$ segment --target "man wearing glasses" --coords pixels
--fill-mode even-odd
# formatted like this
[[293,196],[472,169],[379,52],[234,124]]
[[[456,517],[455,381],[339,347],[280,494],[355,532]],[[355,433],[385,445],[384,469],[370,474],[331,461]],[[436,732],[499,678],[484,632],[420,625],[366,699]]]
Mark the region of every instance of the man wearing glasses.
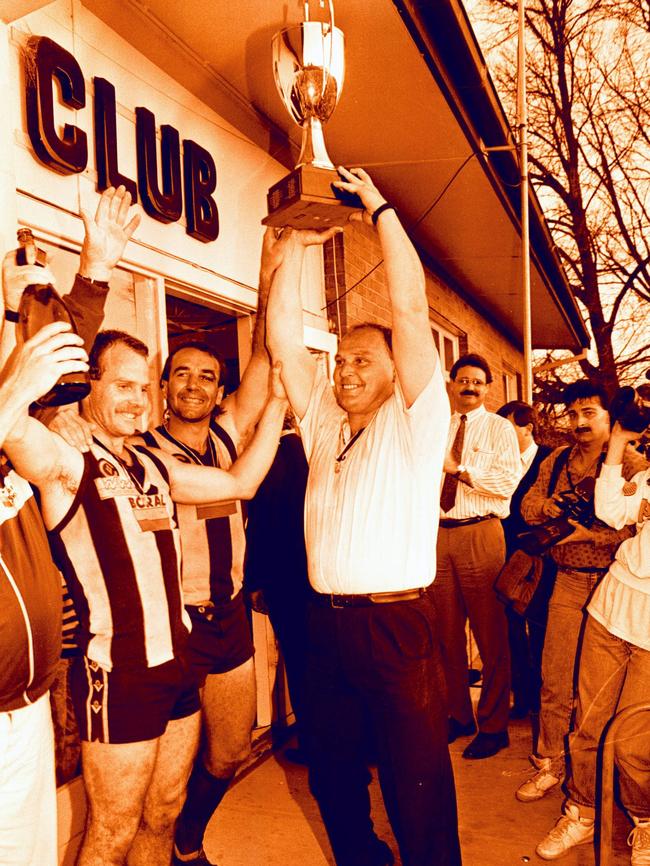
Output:
[[[437,549],[437,575],[431,589],[438,613],[448,694],[450,743],[462,736],[477,734],[463,752],[463,757],[476,759],[490,757],[509,744],[507,730],[510,690],[508,637],[505,612],[493,589],[494,582],[505,561],[505,543],[501,520],[508,516],[510,499],[521,477],[521,463],[515,430],[507,420],[485,410],[484,403],[492,377],[488,362],[478,354],[465,354],[451,368],[449,389],[454,411],[451,422],[441,498],[441,515]],[[469,691],[465,626],[468,618],[478,646],[483,665],[481,694],[478,706],[478,733],[476,729]]]

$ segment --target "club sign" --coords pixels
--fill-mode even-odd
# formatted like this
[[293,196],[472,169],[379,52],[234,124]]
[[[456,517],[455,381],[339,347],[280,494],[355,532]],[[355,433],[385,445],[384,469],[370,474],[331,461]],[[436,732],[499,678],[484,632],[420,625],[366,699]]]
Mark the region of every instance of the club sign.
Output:
[[[93,117],[98,191],[122,184],[130,191],[134,203],[140,198],[144,211],[154,219],[166,223],[179,221],[184,207],[188,234],[205,243],[215,240],[219,232],[219,219],[217,205],[212,196],[217,186],[217,170],[211,154],[193,140],[185,139],[181,142],[179,131],[169,124],[160,126],[161,142],[158,149],[155,116],[145,107],[135,107],[136,127],[137,182],[121,174],[118,165],[117,122],[115,87],[106,79],[93,77],[94,94]],[[67,123],[58,132],[54,119],[54,79],[59,83],[61,103],[78,111],[86,106],[86,89],[82,70],[73,55],[49,38],[36,36],[29,39],[26,69],[26,98],[28,133],[36,156],[48,167],[62,174],[82,173],[88,165],[88,143],[86,133],[77,126]]]

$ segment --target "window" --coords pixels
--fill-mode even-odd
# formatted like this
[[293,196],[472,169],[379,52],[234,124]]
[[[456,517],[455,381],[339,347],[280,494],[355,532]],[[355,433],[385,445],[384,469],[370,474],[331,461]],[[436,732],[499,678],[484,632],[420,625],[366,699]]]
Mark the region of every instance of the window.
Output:
[[502,375],[504,402],[508,402],[512,400],[522,400],[522,378],[521,374],[506,364],[505,363]]
[[454,363],[459,356],[459,337],[448,331],[440,325],[436,323],[432,325],[432,332],[436,346],[440,355],[442,367],[444,372],[445,380],[449,382],[449,373]]

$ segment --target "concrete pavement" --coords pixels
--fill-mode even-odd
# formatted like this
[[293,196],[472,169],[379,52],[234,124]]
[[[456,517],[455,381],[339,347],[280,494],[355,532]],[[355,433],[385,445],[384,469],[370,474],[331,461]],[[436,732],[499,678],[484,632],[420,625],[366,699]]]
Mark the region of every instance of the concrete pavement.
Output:
[[[241,776],[223,801],[208,829],[205,847],[210,859],[222,866],[330,866],[334,863],[317,808],[308,791],[306,769],[289,763],[279,750],[267,754]],[[534,804],[520,804],[514,797],[515,788],[527,777],[530,767],[527,758],[530,748],[530,725],[528,721],[512,722],[510,730],[511,746],[492,758],[479,761],[463,760],[461,754],[469,739],[459,740],[451,746],[458,796],[460,833],[464,866],[516,866],[527,863],[540,866],[545,862],[534,853],[536,844],[553,825],[560,812],[562,793],[556,790]],[[629,866],[629,850],[625,842],[630,827],[624,815],[618,810],[615,816],[615,866]],[[379,787],[375,779],[372,784],[373,814],[378,834],[390,844],[397,855],[397,849],[382,805]],[[558,861],[567,866],[596,866],[594,846],[583,845]],[[402,863],[396,855],[396,864]]]

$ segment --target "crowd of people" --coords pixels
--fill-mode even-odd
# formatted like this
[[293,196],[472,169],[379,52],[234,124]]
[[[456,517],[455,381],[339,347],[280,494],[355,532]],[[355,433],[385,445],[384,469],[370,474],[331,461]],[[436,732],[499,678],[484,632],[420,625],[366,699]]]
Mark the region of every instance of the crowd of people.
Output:
[[[47,268],[4,258],[0,391],[0,753],[0,865],[53,866],[57,861],[54,751],[49,698],[61,651],[62,587],[77,626],[69,682],[80,739],[88,818],[77,862],[81,866],[211,865],[203,847],[204,831],[247,754],[255,717],[254,651],[245,601],[269,613],[285,656],[302,760],[338,866],[391,866],[395,855],[373,828],[368,787],[374,761],[388,815],[404,866],[460,866],[461,852],[449,742],[471,736],[462,758],[480,761],[508,747],[509,718],[539,719],[531,777],[512,795],[533,803],[566,779],[568,796],[561,817],[536,850],[548,860],[594,838],[599,745],[616,711],[650,698],[650,468],[631,445],[639,435],[610,422],[607,393],[591,382],[577,381],[563,395],[573,441],[558,449],[538,444],[535,413],[528,404],[513,400],[494,414],[484,407],[493,377],[486,358],[469,352],[455,361],[446,384],[431,330],[423,266],[396,213],[362,169],[340,169],[339,188],[359,196],[365,209],[354,215],[379,232],[393,329],[367,323],[351,328],[339,341],[332,383],[304,344],[300,282],[305,251],[339,231],[267,230],[262,247],[259,300],[251,357],[237,390],[224,397],[224,363],[209,343],[195,338],[173,346],[159,379],[166,413],[158,428],[140,429],[150,401],[148,347],[132,334],[100,329],[111,275],[139,222],[124,187],[103,192],[95,215],[83,214],[85,234],[76,281],[65,300],[77,324],[50,323],[25,342],[16,326],[24,287],[54,280]],[[650,726],[646,716],[636,716],[616,750],[622,803],[631,817],[632,866],[650,865]],[[566,498],[579,495],[589,506],[571,513],[569,532],[539,556],[536,591],[524,609],[514,610],[494,588],[534,527],[564,516]],[[66,373],[88,371],[91,391],[81,404],[45,412],[34,405]],[[482,684],[476,714],[470,696],[467,622],[480,652]]]

